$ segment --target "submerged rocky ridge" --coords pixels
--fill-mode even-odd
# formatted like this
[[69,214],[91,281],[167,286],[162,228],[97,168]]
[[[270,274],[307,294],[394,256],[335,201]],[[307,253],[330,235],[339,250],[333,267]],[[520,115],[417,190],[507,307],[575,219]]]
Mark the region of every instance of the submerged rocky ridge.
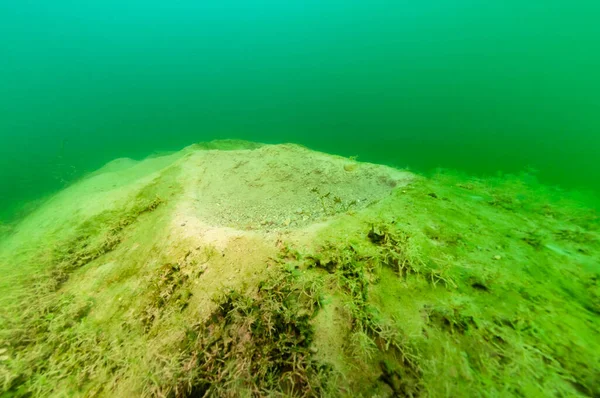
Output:
[[59,193],[0,238],[0,387],[6,396],[403,396],[598,396],[600,381],[600,227],[597,213],[567,199],[564,195],[517,177],[484,180],[444,173],[428,178],[392,168],[315,152],[297,145],[263,145],[232,140],[194,145],[179,152],[138,161],[118,159]]

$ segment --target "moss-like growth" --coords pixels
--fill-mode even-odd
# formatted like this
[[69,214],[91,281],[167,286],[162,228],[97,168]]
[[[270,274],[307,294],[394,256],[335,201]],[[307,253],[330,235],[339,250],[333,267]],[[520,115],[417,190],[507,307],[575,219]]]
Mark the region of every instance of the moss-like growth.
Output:
[[257,291],[250,295],[236,290],[226,291],[214,300],[219,304],[206,321],[202,321],[188,328],[180,345],[182,356],[180,367],[173,380],[155,386],[151,391],[153,395],[166,396],[171,395],[184,397],[201,396],[257,396],[274,395],[297,396],[320,396],[327,391],[327,381],[331,370],[324,364],[320,364],[312,358],[311,345],[313,341],[313,333],[310,321],[316,310],[317,297],[298,282],[290,270],[275,269],[259,285]]
[[[44,395],[47,387],[42,382],[48,373],[54,372],[64,377],[71,373],[78,373],[78,383],[83,383],[94,374],[92,370],[87,371],[85,363],[106,363],[112,359],[104,357],[103,350],[110,351],[113,342],[106,341],[100,331],[88,329],[80,324],[94,305],[94,301],[59,293],[61,288],[68,280],[71,274],[114,250],[119,244],[125,231],[144,214],[155,211],[164,201],[156,197],[150,200],[138,198],[130,209],[124,212],[106,211],[84,222],[77,227],[72,238],[57,243],[45,265],[32,279],[31,283],[24,291],[23,308],[20,313],[12,318],[1,318],[0,348],[4,348],[8,354],[7,364],[0,363],[0,373],[3,377],[3,391],[18,396],[31,394]],[[59,371],[54,368],[58,363]]]

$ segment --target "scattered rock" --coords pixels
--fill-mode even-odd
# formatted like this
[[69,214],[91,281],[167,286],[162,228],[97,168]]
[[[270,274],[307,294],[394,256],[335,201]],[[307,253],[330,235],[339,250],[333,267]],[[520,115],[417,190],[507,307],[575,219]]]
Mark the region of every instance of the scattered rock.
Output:
[[354,171],[359,166],[355,163],[351,163],[353,164],[345,164],[344,166],[344,170],[348,172]]
[[502,258],[502,256],[498,255],[496,255],[492,258],[495,260],[501,260]]
[[488,292],[489,290],[489,289],[485,284],[477,282],[471,284],[471,287],[477,290]]

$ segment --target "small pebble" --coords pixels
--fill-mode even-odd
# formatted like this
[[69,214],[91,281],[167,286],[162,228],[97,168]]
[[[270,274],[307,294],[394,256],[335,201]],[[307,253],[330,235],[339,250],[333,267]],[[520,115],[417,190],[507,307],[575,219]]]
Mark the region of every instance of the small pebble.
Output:
[[495,260],[500,260],[502,257],[500,255],[496,255],[492,258]]
[[301,214],[303,213],[303,209],[301,208],[297,208],[296,211],[297,214]]

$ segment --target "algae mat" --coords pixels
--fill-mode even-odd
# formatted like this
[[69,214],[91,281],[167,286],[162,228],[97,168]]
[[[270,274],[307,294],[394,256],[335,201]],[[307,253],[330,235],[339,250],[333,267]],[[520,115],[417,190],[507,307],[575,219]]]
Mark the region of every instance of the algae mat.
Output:
[[600,318],[600,239],[598,214],[573,201],[568,194],[535,184],[529,175],[484,180],[443,172],[428,178],[405,171],[315,152],[296,145],[263,145],[232,140],[193,145],[179,152],[138,161],[118,159],[55,195],[17,224],[5,227],[0,243],[0,380],[6,396],[413,396],[596,396],[600,394]]

